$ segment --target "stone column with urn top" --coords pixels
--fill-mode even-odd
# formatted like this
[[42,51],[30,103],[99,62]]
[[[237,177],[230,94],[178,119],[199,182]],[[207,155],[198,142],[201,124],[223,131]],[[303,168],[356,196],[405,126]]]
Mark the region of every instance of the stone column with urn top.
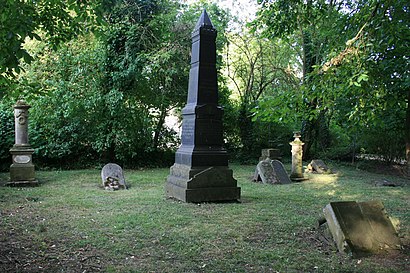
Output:
[[182,111],[183,119],[182,126],[181,145],[175,154],[175,163],[170,169],[166,184],[166,196],[186,202],[232,201],[240,199],[240,189],[237,185],[237,181],[233,177],[233,172],[228,166],[228,152],[223,148],[222,109],[218,104],[218,91],[216,61],[216,37],[217,33],[205,9],[199,19],[192,34],[191,67],[190,71],[187,103]]
[[292,166],[291,170],[290,179],[294,181],[301,181],[309,179],[305,177],[303,173],[303,164],[302,160],[303,154],[303,147],[304,143],[300,140],[301,135],[300,132],[294,132],[294,139],[293,141],[289,143],[292,147],[291,151],[292,155]]
[[35,167],[32,161],[32,155],[34,151],[31,147],[29,143],[28,132],[28,110],[30,107],[25,101],[19,100],[14,106],[15,128],[15,143],[10,150],[12,157],[12,164],[10,167],[10,181],[6,184],[10,186],[15,186],[38,185],[38,181],[35,177]]

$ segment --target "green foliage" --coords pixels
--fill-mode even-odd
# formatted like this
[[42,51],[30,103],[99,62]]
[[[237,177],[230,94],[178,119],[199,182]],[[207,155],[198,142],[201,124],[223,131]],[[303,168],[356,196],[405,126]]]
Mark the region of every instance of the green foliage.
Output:
[[[30,65],[24,65],[25,71],[20,74],[15,89],[9,86],[5,98],[11,101],[23,98],[32,105],[30,120],[30,142],[36,150],[35,157],[37,165],[42,166],[79,167],[99,164],[99,162],[113,161],[122,162],[127,166],[152,165],[170,165],[172,161],[172,151],[177,145],[177,134],[165,126],[165,118],[171,110],[176,110],[185,104],[188,82],[191,40],[190,35],[201,10],[185,7],[184,13],[180,13],[178,4],[171,1],[114,1],[103,4],[107,23],[98,37],[90,34],[80,36],[67,42],[56,51],[52,51],[45,42],[27,41],[24,48],[34,59]],[[216,26],[226,27],[227,21],[219,23],[218,18],[228,19],[221,11],[215,21]],[[218,10],[215,5],[208,5],[211,9]],[[2,160],[9,162],[6,155]]]
[[[228,83],[232,90],[232,98],[236,100],[237,106],[238,131],[239,141],[238,146],[240,149],[239,158],[241,162],[251,162],[258,158],[260,153],[261,148],[271,147],[275,141],[266,138],[266,131],[273,136],[272,131],[265,128],[280,127],[277,120],[273,120],[272,111],[265,111],[267,104],[260,106],[270,98],[276,99],[278,93],[284,92],[284,90],[297,88],[299,80],[290,68],[290,63],[295,60],[295,56],[286,53],[279,43],[275,43],[263,37],[257,32],[252,32],[246,29],[241,30],[243,31],[230,33],[229,38],[229,43],[225,51],[226,57],[226,66],[224,73]],[[268,112],[270,112],[263,119],[261,116]],[[281,135],[275,136],[283,140]],[[285,109],[281,107],[277,109]]]
[[7,170],[11,163],[11,156],[9,152],[10,149],[14,143],[14,117],[12,105],[11,103],[2,100],[0,103],[0,171],[4,171]]
[[14,76],[14,73],[20,73],[21,69],[21,61],[28,63],[33,62],[33,57],[23,46],[27,38],[39,40],[45,39],[51,47],[55,48],[63,42],[71,39],[83,31],[95,28],[96,24],[99,20],[98,14],[99,10],[99,1],[82,1],[70,0],[62,1],[58,0],[38,1],[8,0],[1,0],[0,5],[2,8],[0,15],[0,86],[6,84],[7,78]]
[[51,51],[34,61],[25,73],[21,73],[19,89],[9,96],[27,97],[32,106],[30,120],[30,141],[36,152],[37,159],[48,164],[61,166],[60,160],[64,161],[67,166],[79,166],[79,164],[92,164],[92,160],[115,160],[123,161],[133,158],[137,153],[145,151],[150,145],[149,141],[152,133],[148,110],[145,106],[116,90],[107,91],[100,87],[104,74],[101,65],[105,58],[103,45],[91,35],[80,39],[74,40],[62,47],[55,53]]
[[[169,0],[61,1],[22,1],[0,0],[3,9],[0,13],[0,99],[1,140],[0,163],[7,167],[13,135],[12,104],[18,99],[26,99],[31,105],[30,138],[37,160],[58,165],[60,160],[70,165],[116,160],[134,165],[151,162],[157,166],[160,157],[172,160],[171,151],[179,145],[176,133],[165,125],[165,118],[171,113],[177,113],[185,105],[188,86],[191,40],[190,34],[202,10],[206,8],[218,33],[217,43],[220,103],[225,109],[224,121],[226,146],[235,158],[249,162],[258,158],[261,148],[282,146],[284,155],[289,152],[288,142],[294,130],[303,130],[304,155],[334,158],[351,158],[358,152],[375,153],[384,159],[391,160],[404,157],[403,148],[407,144],[407,157],[410,157],[409,55],[409,8],[406,1],[327,1],[323,0],[307,1],[264,1],[252,29],[244,25],[242,31],[227,33],[231,14],[208,1],[199,1],[191,5]],[[90,31],[100,29],[99,35],[93,36]],[[100,24],[103,17],[107,24]]]
[[[257,119],[268,120],[289,119],[285,122],[292,125],[295,120],[302,124],[303,136],[306,143],[305,151],[312,149],[312,155],[326,153],[327,148],[332,155],[331,150],[340,150],[342,158],[345,144],[337,148],[338,143],[329,130],[344,127],[353,146],[353,139],[368,139],[366,132],[371,132],[374,142],[366,141],[358,142],[363,150],[376,152],[386,157],[403,155],[404,145],[403,139],[410,125],[405,126],[408,90],[408,56],[407,52],[409,32],[408,23],[408,5],[403,1],[275,1],[271,1],[260,10],[259,18],[253,25],[262,28],[266,37],[283,39],[292,44],[291,50],[296,49],[302,61],[301,66],[303,85],[297,89],[290,90],[287,97],[280,92],[275,96],[262,99],[254,111]],[[384,139],[384,134],[386,130],[397,137]],[[322,146],[330,138],[336,141]]]

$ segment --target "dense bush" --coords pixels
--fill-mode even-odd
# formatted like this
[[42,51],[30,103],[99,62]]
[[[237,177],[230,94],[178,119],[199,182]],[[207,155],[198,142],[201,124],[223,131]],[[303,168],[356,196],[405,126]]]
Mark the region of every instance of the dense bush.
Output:
[[13,104],[3,101],[0,104],[0,171],[7,171],[11,163],[11,156],[9,152],[10,149],[14,143],[14,117],[12,105]]
[[[147,166],[170,166],[173,160],[173,152],[178,145],[178,135],[165,125],[165,118],[172,110],[180,108],[185,104],[188,84],[189,66],[190,34],[201,9],[187,10],[174,21],[179,12],[177,3],[165,1],[132,1],[126,4],[122,1],[107,2],[107,23],[97,37],[89,34],[70,41],[63,45],[56,51],[49,49],[46,43],[30,41],[26,44],[26,48],[35,59],[18,77],[16,90],[7,89],[7,96],[12,102],[23,97],[32,107],[30,113],[30,142],[35,149],[34,157],[37,166],[44,167],[74,168],[96,166],[109,161],[114,161],[130,167]],[[227,22],[224,12],[220,12],[219,17],[213,22],[224,28]],[[216,5],[209,5],[211,9],[217,10]]]

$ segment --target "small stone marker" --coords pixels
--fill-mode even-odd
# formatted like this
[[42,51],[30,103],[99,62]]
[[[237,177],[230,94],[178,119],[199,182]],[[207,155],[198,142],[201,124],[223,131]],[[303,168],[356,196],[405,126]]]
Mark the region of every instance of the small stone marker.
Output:
[[260,161],[257,166],[256,169],[254,177],[254,181],[260,181],[264,184],[287,184],[291,183],[291,182],[282,163],[278,160],[274,160],[266,159],[267,160]]
[[107,163],[103,168],[101,172],[101,176],[103,184],[103,187],[107,190],[112,190],[125,189],[127,188],[122,168],[118,165],[113,163]]
[[331,173],[331,171],[325,163],[321,160],[312,160],[310,164],[308,165],[307,170],[310,172],[322,174],[327,174]]
[[281,160],[280,150],[279,149],[275,149],[269,148],[267,149],[262,149],[261,154],[261,158],[260,156],[259,161],[262,161],[268,158],[272,160],[274,160],[272,159]]
[[395,229],[386,213],[383,205],[381,201],[360,202],[348,201],[346,202],[332,202],[325,207],[323,211],[327,224],[339,251],[351,254],[355,257],[359,257],[371,254],[381,253],[388,251],[400,249],[400,242]]

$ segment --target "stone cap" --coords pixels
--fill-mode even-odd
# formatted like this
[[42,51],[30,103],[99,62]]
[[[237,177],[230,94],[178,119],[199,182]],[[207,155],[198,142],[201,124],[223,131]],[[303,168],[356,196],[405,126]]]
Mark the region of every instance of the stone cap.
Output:
[[27,109],[31,107],[31,106],[26,103],[26,101],[22,100],[18,100],[14,106],[12,106],[16,109]]
[[293,137],[295,138],[292,142],[288,143],[293,146],[302,145],[304,145],[304,143],[300,140],[301,134],[299,131],[295,131]]

